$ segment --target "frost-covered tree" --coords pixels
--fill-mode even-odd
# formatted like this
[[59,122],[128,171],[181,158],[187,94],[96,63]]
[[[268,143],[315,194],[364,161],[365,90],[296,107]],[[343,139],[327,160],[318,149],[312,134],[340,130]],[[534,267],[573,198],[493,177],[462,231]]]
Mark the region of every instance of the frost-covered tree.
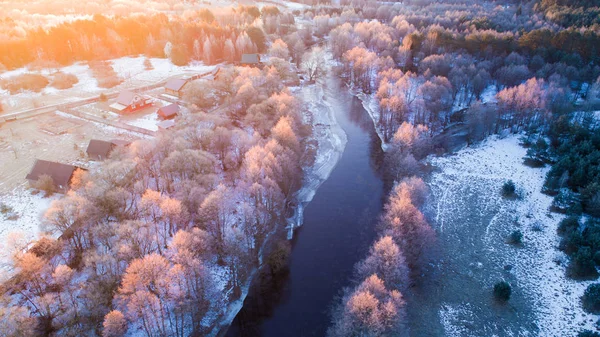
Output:
[[375,274],[387,284],[395,289],[407,289],[409,284],[409,271],[403,254],[398,246],[390,236],[384,236],[377,241],[370,249],[369,254],[366,259],[357,264],[357,273],[359,277],[366,278],[371,275]]
[[305,73],[310,81],[314,81],[318,79],[323,76],[326,72],[326,56],[325,52],[322,48],[318,47],[314,47],[308,52],[304,53],[300,67]]
[[289,59],[289,51],[288,46],[283,40],[279,39],[276,39],[272,44],[269,50],[269,54],[271,57],[275,57],[287,60]]

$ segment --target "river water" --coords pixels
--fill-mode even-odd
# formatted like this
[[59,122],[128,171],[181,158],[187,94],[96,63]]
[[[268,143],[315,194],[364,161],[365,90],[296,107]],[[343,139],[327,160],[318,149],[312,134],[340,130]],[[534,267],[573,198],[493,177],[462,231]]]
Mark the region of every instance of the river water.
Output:
[[248,336],[324,336],[330,323],[330,310],[343,288],[350,285],[354,264],[365,256],[376,235],[375,226],[382,209],[384,198],[384,185],[380,171],[382,154],[380,141],[375,132],[373,123],[359,100],[349,94],[335,77],[331,76],[327,79],[324,98],[334,111],[335,117],[347,136],[347,143],[341,158],[329,177],[318,189],[313,199],[305,208],[303,226],[296,230],[292,244],[292,252],[290,258],[289,273],[267,284],[256,284],[252,286],[241,310],[236,317],[225,336]]

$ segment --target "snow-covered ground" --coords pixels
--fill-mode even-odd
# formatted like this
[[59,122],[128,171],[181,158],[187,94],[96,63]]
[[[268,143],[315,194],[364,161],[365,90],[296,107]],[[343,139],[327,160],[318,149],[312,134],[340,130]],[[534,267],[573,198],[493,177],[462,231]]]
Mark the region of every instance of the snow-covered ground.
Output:
[[72,65],[56,69],[46,69],[39,71],[30,71],[25,67],[5,72],[0,75],[3,80],[26,73],[38,73],[50,78],[52,73],[57,71],[75,75],[80,81],[70,89],[58,90],[49,86],[38,93],[27,91],[12,95],[7,91],[0,89],[0,103],[4,104],[6,113],[28,109],[37,106],[57,104],[70,102],[95,96],[103,92],[116,92],[121,90],[153,84],[173,77],[203,73],[215,70],[215,65],[207,66],[200,62],[193,62],[186,66],[176,66],[169,59],[155,58],[150,59],[153,69],[146,70],[144,64],[146,57],[140,56],[136,57],[126,57],[110,60],[111,64],[117,75],[123,79],[122,83],[110,89],[98,88],[98,83],[86,62],[79,62]]
[[[451,290],[455,281],[463,297],[440,296],[440,321],[447,336],[509,335],[534,336],[574,336],[582,329],[592,329],[599,316],[585,313],[580,305],[580,298],[586,288],[592,281],[578,282],[565,277],[565,266],[566,256],[558,250],[559,238],[555,229],[563,216],[548,211],[553,198],[540,192],[549,168],[531,168],[522,163],[527,150],[519,145],[519,136],[512,135],[504,139],[493,137],[478,146],[461,150],[456,155],[434,158],[429,161],[441,170],[433,173],[429,181],[434,201],[430,206],[432,222],[438,231],[440,240],[448,251],[445,262],[449,279],[443,280]],[[514,297],[508,303],[516,315],[501,308],[494,308],[490,301],[491,287],[502,277],[512,284]],[[509,200],[502,197],[500,192],[502,184],[509,180],[514,181],[522,198],[515,200]],[[514,247],[505,243],[507,234],[518,229],[523,233],[523,247]],[[470,287],[470,282],[482,291],[460,289]],[[502,318],[492,323],[486,320],[495,315]],[[456,274],[462,274],[463,280],[452,280]],[[465,260],[458,260],[461,254],[465,256]],[[469,260],[471,267],[465,267]],[[541,224],[542,230],[536,230]]]
[[385,142],[383,130],[379,123],[380,115],[379,104],[378,104],[374,93],[369,95],[359,91],[354,92],[354,90],[350,91],[360,100],[364,108],[367,112],[371,118],[374,124],[375,130],[377,134],[381,141],[381,146],[384,152],[389,148],[389,144]]
[[160,121],[157,112],[155,112],[150,114],[144,115],[144,116],[137,119],[128,121],[126,122],[127,124],[135,126],[152,131],[157,131],[158,129],[157,123],[161,122]]
[[12,214],[0,214],[0,282],[2,282],[12,275],[13,270],[11,256],[9,256],[11,245],[9,241],[14,240],[29,242],[38,239],[42,232],[41,221],[43,214],[49,207],[52,201],[58,199],[59,194],[45,199],[43,192],[33,195],[30,190],[21,188],[14,190],[11,194],[0,195],[0,205],[6,205],[12,209]]

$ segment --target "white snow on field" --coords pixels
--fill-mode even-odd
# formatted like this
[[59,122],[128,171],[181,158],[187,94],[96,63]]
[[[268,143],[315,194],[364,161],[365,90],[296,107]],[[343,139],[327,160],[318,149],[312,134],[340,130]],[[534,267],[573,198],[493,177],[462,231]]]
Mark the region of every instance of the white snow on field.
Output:
[[[539,336],[557,336],[574,335],[582,329],[592,329],[599,316],[585,313],[580,305],[580,298],[586,288],[593,281],[577,282],[566,277],[564,264],[558,265],[555,261],[567,261],[566,256],[557,249],[560,239],[556,231],[558,223],[564,216],[548,212],[553,198],[540,192],[549,168],[531,168],[523,165],[523,158],[526,154],[526,149],[519,145],[519,136],[513,135],[503,139],[493,137],[479,146],[464,149],[452,156],[433,158],[431,161],[434,166],[442,168],[442,172],[436,173],[432,176],[432,183],[441,185],[449,181],[454,182],[448,188],[454,188],[462,182],[472,184],[486,184],[481,190],[489,190],[490,205],[497,203],[501,196],[498,192],[502,184],[509,179],[514,181],[523,199],[512,201],[503,201],[507,206],[500,209],[499,213],[509,214],[519,222],[524,244],[522,248],[511,250],[514,254],[512,271],[517,281],[517,289],[529,294],[533,301],[532,306],[540,332]],[[463,336],[462,332],[452,321],[453,313],[467,308],[451,307],[444,307],[440,314],[447,333],[452,336]],[[497,239],[493,242],[494,234],[506,229],[496,227],[507,225],[501,222],[491,220],[486,231],[486,250],[491,253],[499,250]],[[543,224],[543,231],[537,231],[533,229],[533,224]],[[440,232],[444,231],[444,224],[440,223]]]
[[51,79],[53,72],[58,71],[77,76],[79,82],[69,89],[59,90],[49,86],[38,93],[28,91],[12,95],[5,91],[0,89],[6,107],[13,111],[29,109],[38,106],[64,103],[92,97],[102,92],[112,92],[155,84],[173,77],[194,75],[209,72],[215,69],[216,65],[207,66],[200,62],[195,61],[185,66],[176,66],[169,59],[155,58],[149,59],[154,69],[146,70],[144,64],[146,57],[140,56],[136,57],[125,57],[109,60],[118,76],[122,78],[123,82],[115,87],[109,89],[99,88],[97,80],[93,77],[93,73],[86,62],[79,62],[72,65],[56,69],[46,69],[39,71],[30,71],[25,67],[3,73],[0,78],[5,79],[26,73],[39,73]]
[[158,116],[157,112],[154,112],[154,113],[146,115],[140,118],[126,122],[127,124],[135,126],[152,131],[157,131],[158,129],[157,123],[160,122]]
[[41,231],[40,225],[43,214],[49,207],[52,201],[60,197],[59,194],[49,198],[43,198],[43,192],[33,195],[30,190],[18,189],[9,194],[5,195],[0,195],[0,205],[4,204],[12,209],[14,218],[10,220],[8,214],[0,214],[0,282],[4,281],[11,276],[13,271],[11,259],[8,251],[10,248],[8,244],[9,237],[16,235],[21,236],[27,243],[39,238]]

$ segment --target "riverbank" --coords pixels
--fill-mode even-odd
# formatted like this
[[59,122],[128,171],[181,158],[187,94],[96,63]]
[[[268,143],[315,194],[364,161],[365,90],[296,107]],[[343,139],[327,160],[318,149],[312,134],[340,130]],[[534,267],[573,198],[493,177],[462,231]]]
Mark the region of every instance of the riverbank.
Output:
[[[288,221],[287,231],[288,239],[292,239],[294,230],[303,224],[303,216],[305,207],[313,198],[317,190],[329,176],[342,155],[347,142],[346,134],[340,126],[336,118],[332,107],[325,98],[323,83],[316,83],[291,90],[300,98],[305,105],[303,118],[304,122],[312,126],[313,132],[308,142],[316,144],[316,151],[314,163],[309,167],[304,168],[304,176],[302,188],[295,195],[297,206],[292,217]],[[257,273],[256,269],[242,288],[240,299],[228,304],[228,308],[225,310],[226,314],[212,330],[208,336],[220,336],[224,334],[242,308],[251,286]]]
[[253,284],[241,310],[227,333],[227,337],[250,336],[272,337],[287,336],[324,336],[330,323],[329,311],[341,289],[351,284],[352,273],[355,263],[365,255],[376,234],[375,227],[383,205],[384,185],[379,170],[382,154],[379,139],[374,130],[372,121],[358,99],[350,95],[341,81],[331,74],[322,79],[324,96],[317,94],[315,98],[323,97],[319,103],[331,107],[340,126],[347,138],[345,149],[337,164],[329,163],[324,167],[333,168],[329,176],[313,195],[313,199],[304,210],[304,225],[296,229],[293,237],[288,272],[277,275],[268,275],[264,283]]
[[346,134],[340,126],[335,116],[333,108],[330,103],[326,98],[322,81],[316,84],[305,86],[300,88],[297,93],[305,104],[305,121],[312,126],[313,132],[309,142],[316,144],[316,149],[315,160],[312,166],[304,169],[304,180],[302,188],[296,194],[296,198],[298,205],[293,216],[288,223],[288,239],[292,239],[293,235],[294,229],[302,225],[303,219],[304,209],[313,198],[317,190],[330,175],[335,166],[338,162],[344,150],[347,143],[347,138]]

